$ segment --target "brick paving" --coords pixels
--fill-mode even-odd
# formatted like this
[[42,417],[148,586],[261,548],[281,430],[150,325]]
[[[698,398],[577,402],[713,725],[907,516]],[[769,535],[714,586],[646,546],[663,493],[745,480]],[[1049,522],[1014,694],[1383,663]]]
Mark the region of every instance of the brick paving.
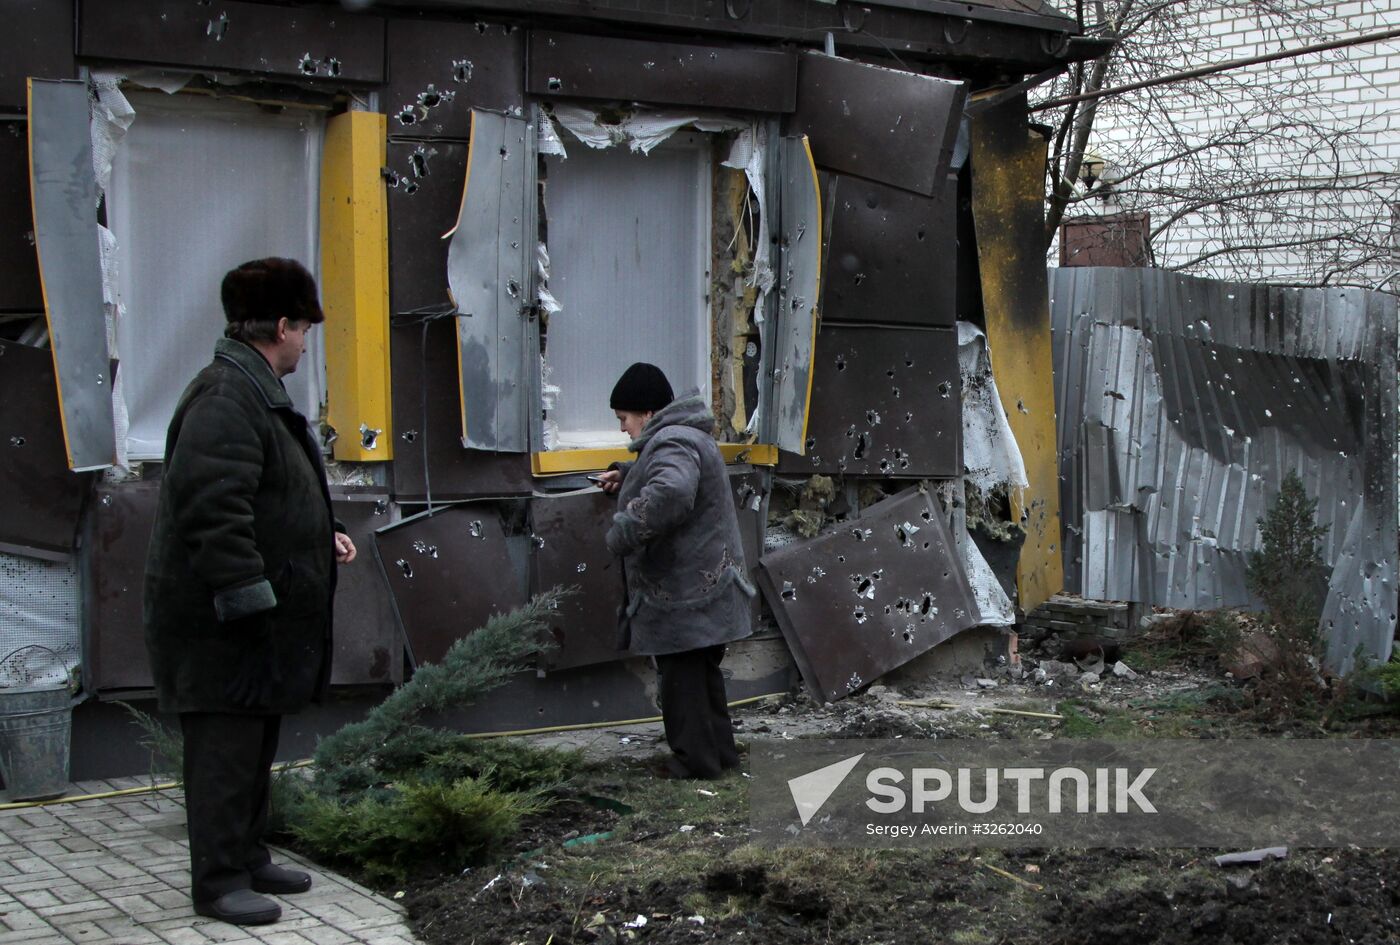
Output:
[[[274,861],[311,872],[313,888],[305,894],[274,898],[284,907],[281,921],[268,926],[238,927],[195,915],[187,894],[189,875],[182,792],[171,790],[0,811],[0,945],[211,945],[418,945],[399,904],[286,851],[274,850]],[[98,794],[142,785],[139,778],[74,784],[72,795]]]

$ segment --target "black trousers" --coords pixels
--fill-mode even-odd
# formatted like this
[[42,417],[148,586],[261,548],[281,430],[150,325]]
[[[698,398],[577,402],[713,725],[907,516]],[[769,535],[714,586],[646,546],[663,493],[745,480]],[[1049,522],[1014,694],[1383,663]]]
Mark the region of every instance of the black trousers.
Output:
[[660,674],[659,687],[665,735],[676,760],[691,777],[717,778],[724,769],[737,767],[740,763],[728,710],[724,679],[719,667],[726,651],[724,644],[710,647],[654,657]]
[[184,781],[191,863],[191,898],[197,903],[208,903],[233,890],[251,888],[251,872],[270,862],[270,853],[261,841],[268,821],[271,769],[277,748],[281,717],[276,715],[242,715],[211,713],[183,713],[180,717],[184,740]]

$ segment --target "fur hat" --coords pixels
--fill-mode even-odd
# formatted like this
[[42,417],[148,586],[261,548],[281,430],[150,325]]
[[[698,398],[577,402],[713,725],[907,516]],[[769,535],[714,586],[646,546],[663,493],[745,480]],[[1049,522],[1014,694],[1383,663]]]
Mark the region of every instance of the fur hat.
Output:
[[652,363],[639,362],[633,364],[622,374],[612,391],[610,398],[610,409],[643,412],[661,410],[674,399],[672,388],[663,371]]
[[316,283],[307,269],[295,260],[272,257],[247,262],[228,272],[221,284],[221,299],[227,321],[233,323],[273,321],[285,316],[290,321],[322,323],[324,316],[318,301]]

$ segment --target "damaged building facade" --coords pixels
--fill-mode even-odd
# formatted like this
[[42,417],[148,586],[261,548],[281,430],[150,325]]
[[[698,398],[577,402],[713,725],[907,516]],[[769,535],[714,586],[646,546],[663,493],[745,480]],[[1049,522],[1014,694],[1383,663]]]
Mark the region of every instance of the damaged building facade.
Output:
[[151,686],[141,633],[141,580],[169,414],[223,326],[215,289],[223,272],[247,258],[297,257],[317,274],[328,319],[288,386],[300,410],[321,422],[337,513],[366,555],[341,573],[333,683],[340,698],[294,722],[283,743],[294,753],[497,612],[555,584],[579,586],[554,623],[556,647],[462,722],[481,731],[651,716],[650,672],[615,646],[620,574],[601,541],[612,503],[583,478],[627,454],[606,401],[613,379],[633,360],[651,360],[712,403],[767,629],[730,648],[731,698],[785,690],[798,672],[815,697],[835,700],[974,627],[1005,627],[1062,586],[1050,323],[1040,238],[1045,136],[1026,121],[1025,88],[1103,49],[1040,0],[727,1],[654,4],[573,0],[324,4],[182,0],[2,0],[9,33],[0,42],[0,219],[9,235],[0,262],[0,490],[0,628],[11,684],[80,665],[85,702],[75,710],[75,769],[88,776],[117,772],[125,724],[112,699],[141,699]]

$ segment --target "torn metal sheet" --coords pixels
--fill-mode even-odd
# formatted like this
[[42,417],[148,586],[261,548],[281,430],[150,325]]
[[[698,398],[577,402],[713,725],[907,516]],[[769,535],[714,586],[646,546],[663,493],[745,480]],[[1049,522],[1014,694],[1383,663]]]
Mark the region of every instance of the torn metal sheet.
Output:
[[978,621],[979,611],[963,569],[963,564],[937,500],[917,487],[878,503],[831,533],[785,546],[762,557],[759,570],[760,587],[781,628],[812,696],[822,702],[843,698]]
[[773,334],[773,391],[765,441],[799,454],[805,452],[813,379],[813,365],[821,281],[822,214],[820,193],[809,142],[805,137],[784,138],[780,145],[781,203],[778,229],[779,271],[777,310]]
[[1021,454],[996,387],[985,336],[981,330],[971,323],[960,321],[957,325],[958,360],[962,395],[962,439],[964,478],[987,494],[999,486],[1024,487],[1029,484]]
[[868,322],[951,327],[956,319],[957,268],[956,209],[957,178],[949,177],[931,198],[853,177],[823,173],[823,202],[829,222],[822,308],[822,322]]
[[30,77],[53,79],[68,79],[78,77],[73,51],[73,5],[71,0],[3,0],[0,4],[0,20],[10,25],[0,36],[0,109],[19,111],[25,109],[27,100],[26,79]]
[[549,114],[574,137],[589,147],[601,150],[626,144],[632,152],[647,154],[683,128],[692,127],[701,132],[746,131],[752,127],[749,122],[721,116],[704,117],[694,112],[678,112],[635,106],[605,113],[576,105],[557,103],[550,106]]
[[991,566],[970,534],[965,534],[962,540],[957,543],[962,556],[965,571],[978,612],[977,625],[1010,627],[1018,623],[1015,607]]
[[630,101],[640,99],[653,103],[768,112],[791,112],[795,109],[797,67],[795,54],[787,50],[725,46],[703,46],[533,30],[529,40],[527,90],[533,95]]
[[1328,528],[1320,552],[1333,571],[1323,621],[1330,665],[1346,671],[1359,646],[1364,655],[1385,660],[1393,637],[1396,605],[1395,358],[1395,298],[1357,289],[1297,290],[1202,280],[1157,270],[1069,268],[1052,271],[1052,305],[1066,524],[1065,559],[1069,588],[1090,596],[1188,608],[1254,606],[1244,578],[1249,555],[1259,549],[1258,521],[1268,510],[1287,471],[1297,472],[1317,504],[1317,521]]
[[458,314],[459,358],[463,446],[506,452],[529,451],[533,430],[539,423],[538,322],[533,313],[535,248],[537,244],[536,134],[534,122],[473,110],[466,185],[457,222],[449,235],[448,284]]
[[463,449],[460,440],[460,408],[456,394],[458,386],[455,318],[423,322],[408,321],[391,326],[390,349],[394,444],[393,479],[395,497],[400,501],[449,501],[496,495],[529,495],[533,489],[530,456],[523,453],[500,453]]
[[524,32],[514,27],[491,23],[390,18],[387,25],[388,85],[380,97],[392,136],[466,139],[470,130],[470,109],[477,108],[520,115],[524,107]]
[[[755,581],[758,565],[764,546],[771,489],[771,470],[744,466],[730,466],[727,468],[738,520],[747,575],[751,582]],[[751,620],[754,626],[759,626],[761,619],[761,600],[757,594],[749,598],[751,609]]]
[[63,440],[51,351],[0,341],[0,491],[5,497],[5,513],[0,518],[0,550],[50,559],[68,559],[75,546],[80,512],[92,486],[92,475],[69,472]]
[[797,111],[788,124],[787,134],[808,134],[817,165],[931,197],[941,190],[949,169],[966,93],[964,83],[885,68],[808,51],[800,56]]
[[595,488],[556,496],[537,496],[530,501],[530,590],[533,595],[557,586],[577,588],[577,593],[562,603],[549,625],[557,647],[541,656],[544,667],[553,671],[621,659],[628,653],[618,647],[621,640],[617,612],[624,598],[622,564],[607,549],[602,540],[617,510],[616,499]]
[[425,142],[392,140],[388,144],[388,165],[384,173],[388,192],[390,300],[391,312],[396,314],[447,309],[452,305],[447,278],[448,242],[440,237],[454,225],[466,175],[467,145],[460,143],[440,141]]
[[84,666],[84,687],[95,692],[129,689],[149,689],[154,683],[144,642],[143,593],[145,563],[159,495],[159,481],[139,481],[116,485],[105,483],[99,485],[84,527],[85,539],[82,546],[84,635],[87,642],[87,661]]
[[41,312],[44,306],[37,259],[34,249],[34,229],[28,170],[28,144],[26,123],[21,120],[0,121],[0,239],[10,250],[0,255],[0,312]]
[[97,192],[89,125],[88,89],[84,82],[33,79],[30,83],[29,122],[31,180],[36,244],[45,300],[50,341],[57,372],[59,397],[69,467],[77,471],[104,468],[113,464],[116,451],[112,401],[111,369],[103,304],[103,277],[97,232]]
[[961,475],[961,404],[956,334],[948,329],[889,328],[824,324],[817,337],[811,413],[804,456],[782,453],[779,468],[782,473],[845,475],[875,475],[890,478],[952,478]]
[[322,8],[273,6],[261,3],[226,0],[217,6],[180,0],[131,0],[118,4],[96,0],[79,0],[77,48],[79,57],[229,70],[300,79],[325,79],[340,83],[382,83],[384,79],[384,19]]
[[375,533],[375,546],[414,665],[438,664],[452,643],[480,628],[493,614],[505,612],[522,605],[526,599],[526,568],[511,552],[496,503],[474,503],[447,507],[420,514]]
[[[385,577],[375,565],[372,554],[363,554],[350,564],[340,567],[333,612],[334,630],[331,685],[395,684],[403,682],[404,648]],[[358,549],[368,552],[373,546],[376,530],[393,523],[397,512],[387,493],[363,489],[342,488],[331,491],[334,516],[344,526]]]

